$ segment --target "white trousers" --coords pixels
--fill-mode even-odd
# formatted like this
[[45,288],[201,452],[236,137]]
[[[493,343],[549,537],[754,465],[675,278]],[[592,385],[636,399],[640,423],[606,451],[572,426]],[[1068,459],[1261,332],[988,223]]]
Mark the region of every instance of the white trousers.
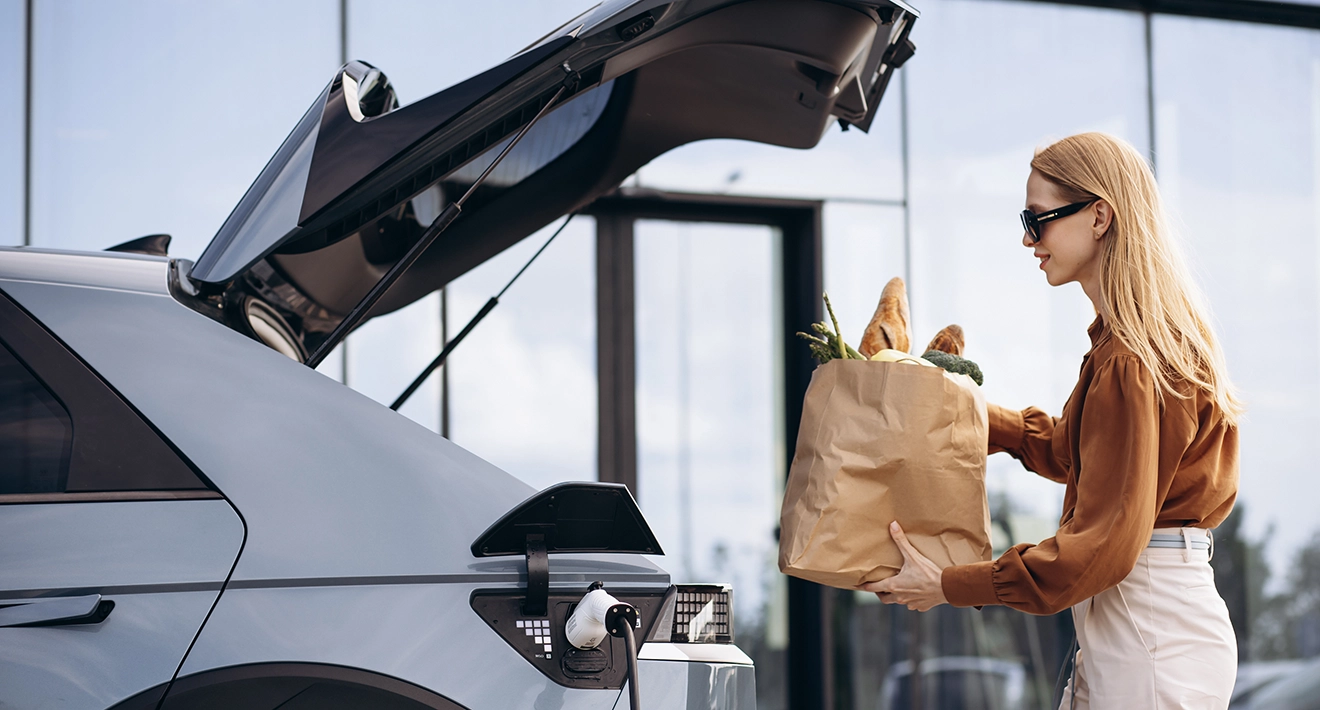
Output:
[[[1130,574],[1116,586],[1072,607],[1079,646],[1074,673],[1064,694],[1060,710],[1124,710],[1227,709],[1236,678],[1237,646],[1225,603],[1216,591],[1208,550],[1188,550],[1184,548],[1146,548]],[[1157,529],[1155,533],[1178,534],[1179,529]]]

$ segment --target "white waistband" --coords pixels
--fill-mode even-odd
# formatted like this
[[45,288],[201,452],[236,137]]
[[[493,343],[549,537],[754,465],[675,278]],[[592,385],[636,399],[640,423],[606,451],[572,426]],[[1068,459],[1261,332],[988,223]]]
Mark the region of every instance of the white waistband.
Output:
[[1152,535],[1147,548],[1182,548],[1184,552],[1184,558],[1189,561],[1192,550],[1199,550],[1208,551],[1209,557],[1213,557],[1214,549],[1213,534],[1208,530],[1197,528],[1187,527],[1183,528],[1157,528],[1152,531]]

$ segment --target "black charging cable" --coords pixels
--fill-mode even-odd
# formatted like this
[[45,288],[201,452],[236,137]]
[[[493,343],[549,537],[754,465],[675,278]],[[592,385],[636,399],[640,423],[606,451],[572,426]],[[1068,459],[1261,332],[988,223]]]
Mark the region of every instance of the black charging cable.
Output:
[[606,613],[605,624],[610,635],[623,638],[625,642],[627,657],[627,681],[629,689],[631,710],[641,710],[638,671],[638,650],[635,635],[635,627],[638,622],[638,614],[636,608],[629,604],[622,603],[611,606]]

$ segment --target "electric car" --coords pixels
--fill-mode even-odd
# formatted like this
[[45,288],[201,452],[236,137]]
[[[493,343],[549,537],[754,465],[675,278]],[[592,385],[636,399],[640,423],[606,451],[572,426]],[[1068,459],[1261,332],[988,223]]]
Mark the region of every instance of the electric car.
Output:
[[755,708],[754,667],[732,641],[731,590],[718,586],[677,586],[643,555],[663,552],[626,488],[575,482],[537,491],[445,439],[311,369],[355,326],[416,301],[562,215],[589,204],[653,158],[676,146],[706,138],[735,138],[810,149],[834,121],[866,131],[894,70],[911,56],[915,11],[898,0],[611,0],[591,8],[499,66],[403,108],[378,68],[353,61],[338,71],[195,262],[168,256],[168,237],[146,237],[97,253],[0,248],[0,706],[8,708],[470,708]]

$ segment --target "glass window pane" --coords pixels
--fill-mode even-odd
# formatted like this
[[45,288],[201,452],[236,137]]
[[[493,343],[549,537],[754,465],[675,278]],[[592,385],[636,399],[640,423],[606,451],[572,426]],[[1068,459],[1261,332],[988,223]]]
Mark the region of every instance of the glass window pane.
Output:
[[[1085,327],[1095,318],[1090,302],[1076,285],[1051,290],[1022,242],[1019,214],[1034,148],[1083,130],[1103,130],[1124,137],[1145,151],[1147,126],[1144,22],[1137,13],[1025,3],[942,0],[926,7],[914,33],[919,53],[903,70],[909,72],[912,248],[911,306],[916,340],[923,345],[942,327],[956,322],[966,330],[967,356],[982,365],[987,400],[1012,407],[1040,406],[1057,414],[1076,381],[1078,361],[1090,346]],[[1063,488],[1025,472],[1008,456],[990,457],[989,489],[1008,494],[1016,511],[1044,521],[1051,534],[1059,515]],[[1086,88],[1078,88],[1078,77],[1086,77]]]
[[0,343],[0,494],[62,492],[67,478],[72,436],[72,425],[67,411],[46,388],[8,348]]
[[1261,661],[1320,655],[1320,607],[1311,601],[1320,589],[1320,521],[1313,503],[1320,490],[1311,443],[1320,420],[1314,401],[1320,381],[1316,368],[1316,345],[1320,332],[1320,125],[1320,32],[1183,18],[1157,17],[1154,28],[1158,176],[1218,324],[1230,371],[1249,409],[1241,428],[1241,486],[1235,515],[1217,533],[1218,548],[1231,550],[1229,557],[1217,554],[1215,562],[1233,565],[1216,579],[1236,624],[1242,651]]
[[[453,353],[447,366],[450,391],[450,439],[537,488],[568,480],[597,480],[597,427],[595,261],[594,219],[578,216],[568,226],[503,297],[498,305]],[[448,288],[448,324],[452,338],[518,271],[561,223],[556,221],[450,284]],[[437,352],[429,349],[426,362]]]
[[167,2],[73,2],[34,2],[33,77],[33,244],[50,247],[100,249],[150,233],[173,234],[172,255],[195,259],[339,65],[339,13],[335,0],[300,0],[270,4],[253,0],[198,5]]
[[[317,371],[329,377],[342,383],[346,383],[344,366],[345,362],[344,348],[344,344],[342,343],[333,349],[317,367]],[[351,336],[344,341],[347,342],[352,339]]]
[[26,107],[24,103],[25,81],[25,3],[21,0],[0,0],[0,96],[4,96],[8,109],[0,113],[0,245],[21,245],[23,241],[24,177],[24,128]]
[[846,203],[826,202],[823,216],[824,238],[823,252],[825,288],[847,343],[857,348],[878,304],[881,291],[890,278],[897,276],[906,278],[902,208]]
[[386,74],[396,89],[401,106],[416,101],[499,64],[595,3],[590,0],[503,0],[497,3],[468,2],[463,0],[353,0],[348,3],[348,40],[349,58],[368,62]]
[[[348,368],[347,385],[388,407],[442,349],[440,306],[440,294],[433,293],[395,312],[372,319],[355,331],[348,341]],[[438,371],[431,375],[400,409],[401,413],[437,433],[441,432],[441,376]],[[327,361],[340,356],[337,352],[332,352]]]
[[635,226],[638,444],[638,499],[667,554],[656,560],[678,582],[720,582],[734,585],[736,643],[757,662],[758,708],[784,707],[785,578],[778,573],[776,531],[785,470],[779,406],[776,251],[778,241],[769,227],[640,221]]
[[[910,170],[911,268],[909,286],[916,350],[950,322],[964,326],[968,355],[986,371],[986,399],[1010,406],[1040,405],[1057,413],[1075,383],[1077,362],[1089,345],[1085,329],[1095,315],[1080,289],[1049,290],[1025,247],[1017,221],[1034,147],[1082,130],[1103,130],[1123,136],[1145,150],[1147,125],[1144,23],[1140,14],[1032,3],[956,0],[929,0],[912,35],[919,52],[906,66]],[[1046,706],[1071,631],[1051,618],[1037,619],[1003,608],[980,612],[943,607],[922,616],[880,605],[873,595],[839,592],[836,597],[847,633],[841,631],[838,676],[847,680],[850,707],[900,707],[911,695],[911,660],[923,660],[925,702],[942,707]],[[861,237],[851,238],[860,265],[831,253],[849,248],[830,225],[839,220],[874,223],[876,233],[901,234],[898,214],[844,215],[833,205],[827,215],[826,278],[837,306],[847,292],[847,333],[859,337],[889,276],[903,274],[901,246],[890,237],[868,247]],[[988,482],[1000,547],[1006,544],[1005,528],[1020,540],[1034,542],[1055,532],[1063,488],[1028,473],[1013,459],[997,455],[989,460]],[[987,657],[983,662],[957,661],[967,657]]]
[[[1060,617],[1038,617],[991,605],[979,611],[941,606],[922,614],[894,605],[882,605],[872,593],[838,591],[836,618],[848,619],[845,625],[835,627],[844,664],[836,668],[836,696],[845,698],[839,706],[863,709],[954,708],[971,710],[1049,708],[1061,658],[1067,654],[1072,642],[1072,626],[1059,624]],[[918,661],[922,679],[922,703],[914,704],[913,661]]]
[[[491,173],[483,184],[492,187],[511,187],[547,165],[577,143],[595,124],[603,112],[613,90],[614,82],[610,81],[596,87],[589,89],[548,113],[539,120]],[[462,189],[474,183],[513,140],[512,136],[489,148],[466,165],[445,177],[442,183],[453,184],[456,189],[448,194],[462,194]]]

